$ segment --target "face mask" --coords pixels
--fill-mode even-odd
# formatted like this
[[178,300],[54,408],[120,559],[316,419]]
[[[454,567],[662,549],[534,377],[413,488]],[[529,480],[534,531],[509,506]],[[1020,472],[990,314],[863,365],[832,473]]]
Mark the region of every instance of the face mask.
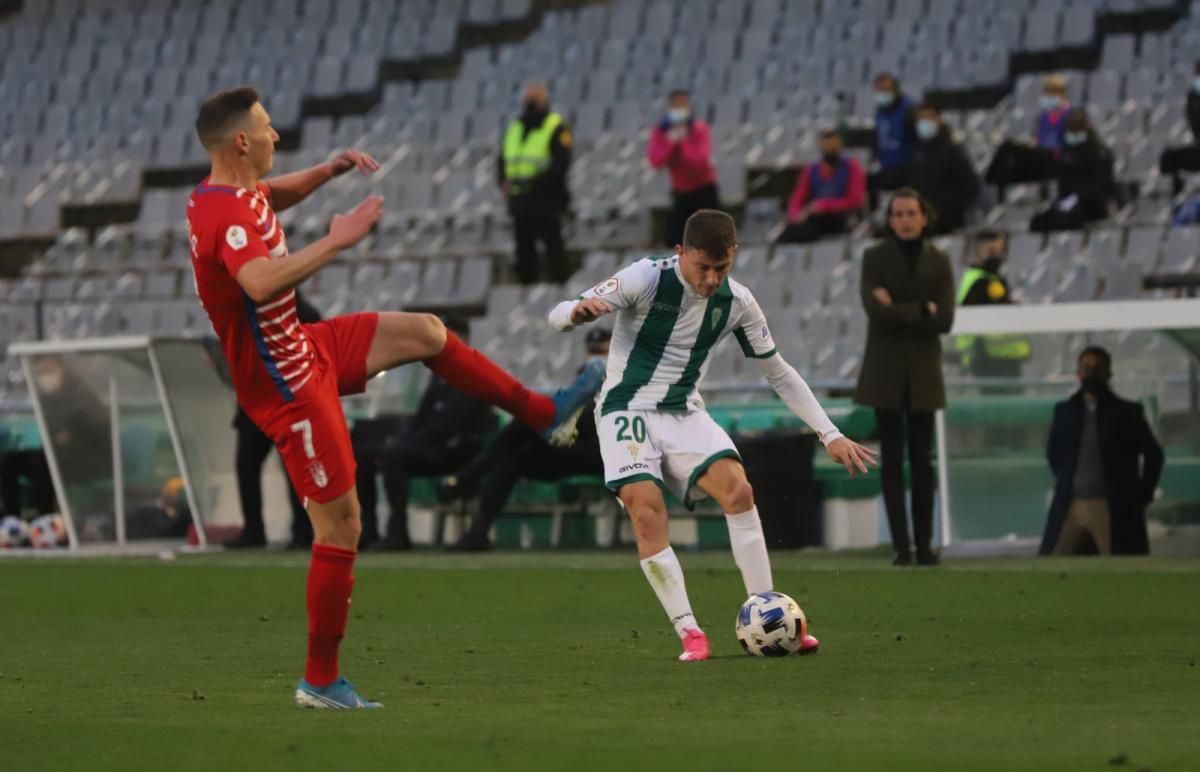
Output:
[[1088,137],[1087,132],[1066,132],[1064,136],[1064,140],[1067,145],[1075,147],[1084,144]]
[[895,100],[895,96],[890,92],[880,92],[876,91],[874,96],[877,107],[884,108],[890,107]]
[[535,115],[540,114],[546,111],[545,106],[539,102],[533,100],[524,102],[524,109],[525,113]]
[[1053,111],[1059,109],[1062,101],[1060,97],[1056,96],[1044,95],[1040,98],[1040,105],[1043,111]]
[[826,153],[821,156],[823,161],[831,167],[838,165],[841,158],[840,153]]
[[1200,94],[1200,76],[1197,76],[1193,82],[1193,87],[1196,92]]
[[690,110],[686,108],[673,108],[668,111],[668,119],[674,124],[681,124],[687,122],[690,117]]
[[1096,373],[1091,373],[1081,378],[1081,386],[1084,391],[1093,395],[1099,395],[1107,392],[1107,380],[1103,375]]
[[983,270],[989,273],[998,274],[1002,266],[1003,258],[999,257],[990,257],[985,260],[982,265]]
[[935,121],[927,119],[920,119],[917,123],[916,130],[919,137],[924,140],[929,140],[935,137],[939,131],[939,124]]

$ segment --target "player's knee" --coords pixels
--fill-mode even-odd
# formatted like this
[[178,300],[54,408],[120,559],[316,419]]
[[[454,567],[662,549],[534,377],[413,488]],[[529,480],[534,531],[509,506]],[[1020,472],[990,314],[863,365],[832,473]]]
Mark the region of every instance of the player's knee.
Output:
[[754,501],[753,487],[747,480],[738,480],[731,484],[730,488],[726,494],[728,510],[734,513],[738,513],[747,512],[755,506]]
[[634,501],[627,504],[627,509],[634,527],[640,534],[652,530],[660,525],[660,521],[664,519],[665,513],[660,513],[657,508],[648,502]]
[[444,346],[447,338],[447,329],[441,319],[434,314],[422,313],[417,315],[416,334],[432,356],[440,352]]

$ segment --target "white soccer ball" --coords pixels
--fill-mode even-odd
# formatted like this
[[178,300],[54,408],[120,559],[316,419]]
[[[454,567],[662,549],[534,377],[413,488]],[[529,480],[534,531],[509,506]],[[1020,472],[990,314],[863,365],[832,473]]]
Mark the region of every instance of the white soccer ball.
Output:
[[752,596],[743,604],[737,616],[736,635],[744,650],[751,655],[769,657],[785,656],[796,652],[800,649],[801,641],[807,632],[807,622],[803,611],[791,597],[779,592],[764,592]]
[[36,548],[53,548],[66,543],[67,537],[64,519],[58,514],[49,514],[40,516],[32,521],[29,526],[29,541]]
[[10,515],[0,520],[0,549],[4,549],[24,546],[28,539],[28,526],[21,518]]

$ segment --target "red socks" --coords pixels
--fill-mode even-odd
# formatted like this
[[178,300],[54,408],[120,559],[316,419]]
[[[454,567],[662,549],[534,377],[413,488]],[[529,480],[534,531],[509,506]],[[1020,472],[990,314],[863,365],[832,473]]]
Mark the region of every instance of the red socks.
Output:
[[555,412],[553,400],[548,396],[530,390],[482,353],[466,344],[449,330],[443,350],[433,358],[425,361],[425,365],[454,388],[470,396],[501,408],[537,431],[543,431],[553,423]]
[[354,579],[351,572],[357,552],[327,545],[313,544],[307,583],[308,647],[305,674],[305,681],[316,687],[324,687],[336,680],[339,674],[338,660],[339,646],[346,628]]

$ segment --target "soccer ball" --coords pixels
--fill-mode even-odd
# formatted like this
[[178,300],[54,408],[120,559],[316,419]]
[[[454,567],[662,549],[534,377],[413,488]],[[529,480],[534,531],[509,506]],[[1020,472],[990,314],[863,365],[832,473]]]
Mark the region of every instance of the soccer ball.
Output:
[[10,515],[0,520],[0,549],[4,549],[24,546],[28,538],[28,527],[24,521],[18,517]]
[[800,649],[801,641],[807,632],[807,622],[803,611],[791,597],[779,592],[766,592],[753,595],[742,606],[737,616],[736,631],[737,638],[746,652],[754,656],[777,657],[795,653]]
[[60,514],[49,514],[40,516],[32,521],[29,526],[29,541],[36,548],[53,548],[65,543],[67,535],[64,520]]

